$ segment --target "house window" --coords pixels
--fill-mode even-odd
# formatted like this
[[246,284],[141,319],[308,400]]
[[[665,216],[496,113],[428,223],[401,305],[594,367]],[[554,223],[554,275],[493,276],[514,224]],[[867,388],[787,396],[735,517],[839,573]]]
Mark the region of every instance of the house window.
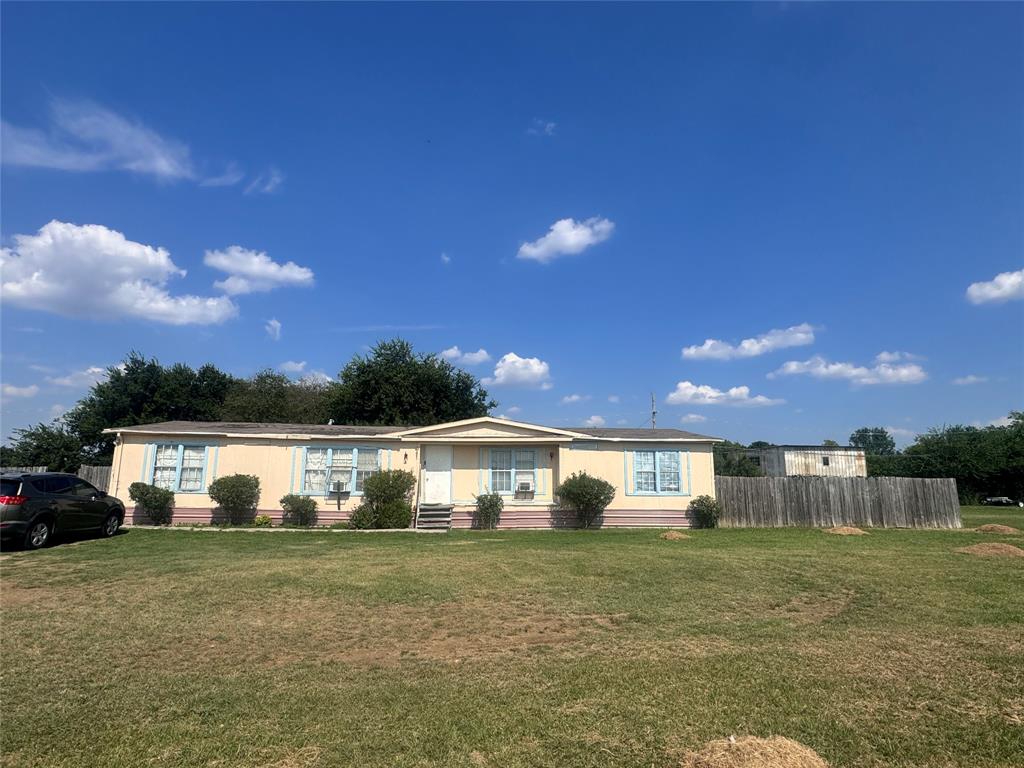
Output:
[[493,493],[511,493],[520,489],[520,485],[528,486],[531,491],[536,490],[536,454],[535,450],[511,449],[492,449],[490,455],[490,488]]
[[202,492],[204,485],[207,450],[205,446],[199,446],[176,444],[159,444],[156,449],[151,481],[153,485],[175,492],[186,493]]
[[681,479],[681,461],[680,452],[676,450],[646,450],[634,452],[633,457],[634,482],[633,483],[634,493],[651,495],[666,494],[678,494],[682,492]]
[[306,448],[302,479],[302,492],[309,494],[327,494],[331,492],[349,492],[362,493],[366,478],[379,471],[379,450],[372,448],[349,448]]
[[830,457],[828,456],[823,456],[822,458],[822,462],[823,466],[829,466],[830,464]]

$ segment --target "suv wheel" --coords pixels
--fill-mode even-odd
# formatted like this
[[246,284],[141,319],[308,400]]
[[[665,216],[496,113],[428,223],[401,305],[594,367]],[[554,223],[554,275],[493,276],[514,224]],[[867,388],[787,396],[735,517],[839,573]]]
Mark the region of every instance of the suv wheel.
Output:
[[38,549],[49,543],[52,531],[52,524],[46,520],[38,520],[32,523],[26,534],[24,542],[25,549],[32,550]]
[[111,537],[115,535],[120,525],[120,517],[115,513],[111,513],[105,520],[101,529],[101,533],[103,537]]

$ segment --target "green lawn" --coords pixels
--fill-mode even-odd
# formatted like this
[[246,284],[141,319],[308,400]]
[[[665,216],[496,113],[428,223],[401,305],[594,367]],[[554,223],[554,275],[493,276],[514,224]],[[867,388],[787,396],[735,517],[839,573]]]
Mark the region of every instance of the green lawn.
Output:
[[[1024,538],[958,531],[873,531],[865,537],[835,537],[816,530],[698,530],[686,541],[663,541],[657,531],[455,533],[450,535],[143,531],[3,557],[0,567],[3,648],[0,729],[4,766],[277,766],[675,766],[687,750],[728,734],[785,735],[812,747],[835,766],[1020,766],[1024,755],[1024,558],[980,558],[953,551],[968,544],[997,541],[1024,545]],[[965,525],[998,522],[1024,528],[1024,513],[965,509]]]

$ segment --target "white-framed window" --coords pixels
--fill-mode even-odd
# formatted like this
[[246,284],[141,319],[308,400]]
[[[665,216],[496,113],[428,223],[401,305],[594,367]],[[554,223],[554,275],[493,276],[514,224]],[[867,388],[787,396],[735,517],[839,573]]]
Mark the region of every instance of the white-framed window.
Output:
[[153,466],[150,480],[153,485],[178,493],[195,493],[203,491],[205,487],[207,452],[207,446],[166,443],[156,445]]
[[533,492],[536,488],[536,451],[532,449],[491,449],[490,454],[490,488],[491,492],[502,494],[513,493],[520,490],[521,484],[525,490],[526,486]]
[[306,447],[304,451],[301,492],[308,494],[327,494],[334,491],[362,493],[365,479],[380,470],[380,451],[375,448],[343,447]]
[[639,450],[633,452],[633,493],[645,495],[680,494],[682,490],[682,473],[681,456],[679,450]]

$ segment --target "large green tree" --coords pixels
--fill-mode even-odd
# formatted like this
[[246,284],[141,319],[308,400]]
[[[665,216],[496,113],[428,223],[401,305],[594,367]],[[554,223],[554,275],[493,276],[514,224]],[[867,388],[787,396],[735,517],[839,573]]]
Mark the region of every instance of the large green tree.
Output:
[[78,437],[82,447],[83,462],[107,463],[113,455],[113,438],[102,431],[106,428],[174,420],[210,421],[219,419],[223,401],[234,378],[208,363],[197,370],[180,363],[165,368],[155,359],[147,359],[137,352],[131,352],[122,365],[109,368],[107,379],[94,385],[89,393],[62,418],[67,430]]
[[410,343],[401,339],[379,342],[367,356],[355,356],[339,374],[340,383],[331,390],[329,411],[335,422],[343,424],[422,426],[486,415],[496,404],[475,377],[434,354],[416,354]]
[[864,449],[867,455],[882,456],[893,456],[896,452],[896,445],[894,439],[884,427],[862,427],[851,434],[849,440],[850,445]]
[[82,446],[78,437],[58,422],[51,425],[41,424],[22,429],[15,429],[11,446],[0,447],[0,467],[47,467],[50,471],[69,472],[76,472],[82,463]]
[[238,379],[233,382],[224,400],[220,418],[226,421],[280,423],[322,424],[329,419],[329,397],[334,383],[310,377],[294,382],[286,376],[268,369],[259,372],[249,379]]

